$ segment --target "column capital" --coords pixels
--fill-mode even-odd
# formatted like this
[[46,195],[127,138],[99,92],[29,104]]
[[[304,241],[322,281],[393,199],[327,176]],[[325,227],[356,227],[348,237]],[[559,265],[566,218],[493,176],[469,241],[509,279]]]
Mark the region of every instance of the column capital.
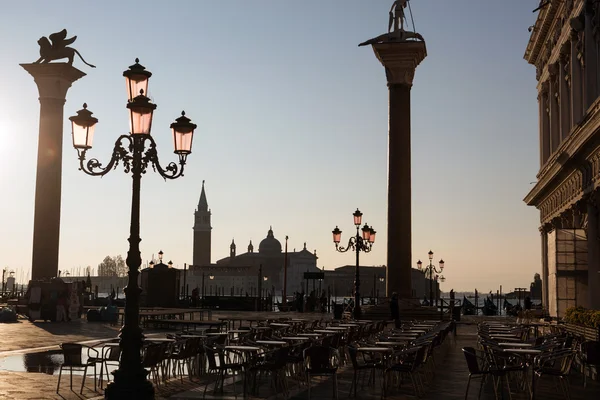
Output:
[[427,55],[425,42],[421,41],[403,41],[405,42],[385,43],[378,43],[372,45],[374,53],[385,68],[388,85],[401,85],[412,86],[414,76],[416,68]]
[[33,64],[20,64],[34,79],[38,87],[40,100],[44,99],[65,100],[66,94],[72,83],[85,76],[86,74],[78,69],[67,63],[55,63]]
[[546,224],[543,224],[538,228],[539,232],[543,235],[548,234],[549,232],[553,230],[553,228],[552,224],[548,223],[544,223]]

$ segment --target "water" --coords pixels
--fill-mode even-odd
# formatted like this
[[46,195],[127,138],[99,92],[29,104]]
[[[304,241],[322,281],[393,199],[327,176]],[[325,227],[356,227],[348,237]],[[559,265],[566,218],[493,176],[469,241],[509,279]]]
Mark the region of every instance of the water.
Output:
[[[40,352],[9,356],[0,359],[0,370],[16,372],[26,372],[45,373],[51,375],[56,374],[64,360],[63,356],[60,350],[52,350],[50,351]],[[87,354],[84,354],[85,358],[87,359]]]

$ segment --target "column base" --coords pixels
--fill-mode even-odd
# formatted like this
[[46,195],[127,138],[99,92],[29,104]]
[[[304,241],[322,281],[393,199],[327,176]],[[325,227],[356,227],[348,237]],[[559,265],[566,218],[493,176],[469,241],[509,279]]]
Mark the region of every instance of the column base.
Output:
[[128,400],[132,399],[141,400],[154,400],[155,396],[154,388],[151,382],[146,379],[147,373],[146,369],[143,369],[134,374],[125,373],[120,370],[115,371],[114,374],[115,380],[106,387],[105,394],[105,399],[112,400]]

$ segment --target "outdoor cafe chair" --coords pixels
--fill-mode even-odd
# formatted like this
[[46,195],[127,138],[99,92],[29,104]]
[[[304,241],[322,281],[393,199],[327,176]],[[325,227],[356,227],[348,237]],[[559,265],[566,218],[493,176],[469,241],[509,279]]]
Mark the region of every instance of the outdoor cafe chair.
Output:
[[568,379],[573,361],[576,353],[574,349],[568,348],[566,349],[557,350],[547,354],[542,354],[536,357],[534,361],[534,372],[532,384],[532,398],[534,397],[536,386],[536,381],[540,381],[542,377],[547,376],[552,377],[555,383],[558,382],[558,385],[566,399],[570,399],[569,388],[569,383]]
[[[471,347],[464,347],[462,350],[464,354],[467,365],[469,371],[469,375],[465,395],[465,400],[468,399],[468,396],[471,380],[475,378],[481,378],[481,383],[477,399],[480,399],[486,376],[495,373],[489,369],[487,361],[483,356],[477,354],[477,351]],[[495,397],[497,400],[497,389],[494,383],[494,391]]]
[[404,359],[397,363],[386,369],[384,373],[382,396],[385,400],[388,384],[387,377],[389,373],[407,374],[411,381],[416,397],[421,397],[422,393],[421,389],[423,385],[419,375],[416,370],[422,363],[426,349],[424,345],[417,348],[406,349],[406,351],[400,354]]
[[[91,347],[75,343],[62,343],[60,346],[63,352],[64,362],[60,365],[57,388],[57,393],[59,393],[60,384],[63,368],[69,368],[70,378],[70,387],[72,391],[73,384],[73,370],[83,370],[83,376],[80,390],[80,394],[82,393],[88,368],[93,366],[94,370],[94,392],[97,388],[96,383],[96,365],[99,354],[97,350]],[[82,358],[82,351],[85,347],[87,350],[88,359],[84,362]]]
[[587,370],[590,366],[594,366],[598,369],[600,369],[600,342],[596,341],[586,341],[580,344],[580,360],[583,367],[584,383],[583,381],[584,389],[587,385]]
[[103,388],[103,380],[104,372],[106,372],[107,382],[110,382],[110,374],[108,368],[109,363],[114,366],[118,367],[121,354],[121,349],[117,342],[110,345],[105,345],[101,347],[99,359],[95,360],[101,364],[100,377],[100,388]]
[[[354,395],[356,398],[357,392],[357,388],[358,378],[361,371],[370,370],[369,383],[372,379],[373,385],[375,382],[375,371],[378,370],[385,371],[385,365],[381,360],[373,361],[371,360],[367,361],[364,357],[363,353],[363,362],[359,364],[358,357],[358,352],[356,347],[352,345],[348,345],[347,350],[353,367],[354,373],[349,395],[350,397],[352,394],[352,389],[354,389]],[[363,387],[364,385],[364,375],[363,377]]]
[[[220,385],[221,393],[223,393],[224,382],[227,371],[231,370],[233,372],[240,372],[244,370],[244,365],[240,363],[231,363],[226,356],[223,349],[219,347],[215,348],[207,346],[204,346],[204,348],[208,363],[208,373],[216,375],[216,379],[212,383],[214,384],[213,391],[215,394]],[[211,382],[209,379],[206,383],[203,394],[203,399],[205,398],[207,389]],[[234,378],[233,383],[234,395],[237,399],[236,382]],[[219,362],[217,365],[217,359],[218,358]]]
[[159,386],[159,369],[163,358],[162,354],[165,350],[165,346],[162,344],[151,344],[145,347],[142,359],[142,364],[143,368],[149,369],[150,374],[153,378],[156,385]]
[[288,397],[288,388],[286,378],[286,373],[285,369],[289,352],[289,347],[282,347],[265,354],[264,361],[255,363],[254,365],[249,366],[249,372],[253,375],[254,389],[254,393],[257,397],[259,393],[259,385],[257,385],[257,375],[260,373],[266,373],[271,375],[276,392],[278,394],[280,389],[284,395],[284,399]]
[[337,350],[329,347],[321,346],[312,346],[304,350],[304,362],[308,388],[308,399],[310,400],[311,396],[311,378],[314,376],[333,376],[333,384],[334,398],[338,400],[338,388],[337,375],[339,354]]

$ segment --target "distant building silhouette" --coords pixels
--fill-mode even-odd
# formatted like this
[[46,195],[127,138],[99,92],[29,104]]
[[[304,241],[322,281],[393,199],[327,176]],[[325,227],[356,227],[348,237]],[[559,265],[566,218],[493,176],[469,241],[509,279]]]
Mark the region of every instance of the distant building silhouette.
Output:
[[194,213],[195,220],[193,228],[194,235],[193,244],[193,265],[199,266],[202,265],[210,265],[211,261],[211,212],[208,206],[203,180],[201,193],[197,209]]

